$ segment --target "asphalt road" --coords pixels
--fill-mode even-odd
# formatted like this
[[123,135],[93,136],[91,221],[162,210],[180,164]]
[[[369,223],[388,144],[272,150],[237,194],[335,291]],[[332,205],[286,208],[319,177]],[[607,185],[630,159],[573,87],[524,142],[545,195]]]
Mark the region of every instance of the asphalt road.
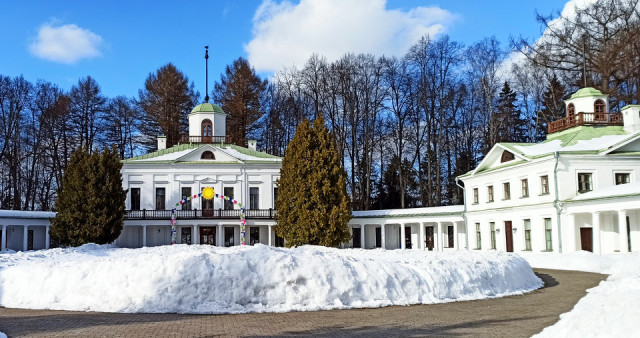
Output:
[[204,337],[219,336],[311,336],[318,337],[363,336],[369,337],[414,336],[480,336],[528,337],[555,323],[560,314],[568,311],[586,294],[586,290],[595,286],[605,279],[605,275],[573,271],[534,269],[537,275],[545,281],[545,287],[525,295],[483,300],[430,305],[396,306],[382,308],[303,312],[223,315],[135,314],[125,314],[14,309],[0,308],[0,331],[11,337]]

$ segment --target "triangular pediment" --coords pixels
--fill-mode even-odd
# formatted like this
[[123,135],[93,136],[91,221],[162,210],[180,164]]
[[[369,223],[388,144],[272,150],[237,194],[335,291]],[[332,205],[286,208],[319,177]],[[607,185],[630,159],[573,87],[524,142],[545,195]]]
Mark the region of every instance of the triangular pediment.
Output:
[[620,143],[613,146],[608,150],[603,153],[604,154],[629,153],[636,153],[640,152],[640,132],[634,136],[627,139]]
[[505,166],[516,163],[522,161],[529,161],[529,158],[524,156],[505,144],[498,143],[490,150],[481,162],[476,168],[473,172],[474,174],[479,172],[497,168]]
[[186,162],[203,162],[218,163],[222,162],[226,163],[233,162],[241,163],[244,162],[235,157],[229,154],[222,149],[218,147],[209,144],[205,144],[180,157],[175,160],[175,163]]

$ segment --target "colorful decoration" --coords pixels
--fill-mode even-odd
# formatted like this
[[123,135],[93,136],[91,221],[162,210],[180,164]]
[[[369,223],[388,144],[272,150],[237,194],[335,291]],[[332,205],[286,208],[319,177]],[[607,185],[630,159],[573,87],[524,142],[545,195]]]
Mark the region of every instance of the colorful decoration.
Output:
[[246,229],[245,208],[243,208],[241,203],[234,199],[227,196],[215,194],[215,190],[211,187],[205,187],[202,192],[202,193],[187,197],[180,201],[176,203],[174,208],[171,211],[171,245],[176,244],[177,238],[177,232],[175,227],[177,215],[177,210],[175,207],[181,206],[182,204],[195,199],[201,197],[207,200],[210,200],[214,198],[220,198],[226,201],[231,201],[234,205],[238,205],[241,211],[240,228],[240,241],[241,245],[246,245],[246,241],[245,239],[246,233]]

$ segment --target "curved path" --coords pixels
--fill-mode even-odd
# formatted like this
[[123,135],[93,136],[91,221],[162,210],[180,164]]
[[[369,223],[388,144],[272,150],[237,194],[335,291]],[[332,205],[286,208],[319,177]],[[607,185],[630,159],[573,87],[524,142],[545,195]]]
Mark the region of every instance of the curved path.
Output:
[[381,336],[423,336],[427,335],[450,336],[495,336],[528,337],[555,323],[559,315],[572,309],[576,302],[586,294],[586,289],[592,288],[607,276],[584,272],[534,269],[537,275],[545,281],[545,287],[525,295],[486,300],[427,305],[399,306],[371,309],[361,309],[307,312],[219,315],[137,314],[125,314],[14,309],[0,308],[0,331],[12,337],[168,337],[306,335],[311,336]]

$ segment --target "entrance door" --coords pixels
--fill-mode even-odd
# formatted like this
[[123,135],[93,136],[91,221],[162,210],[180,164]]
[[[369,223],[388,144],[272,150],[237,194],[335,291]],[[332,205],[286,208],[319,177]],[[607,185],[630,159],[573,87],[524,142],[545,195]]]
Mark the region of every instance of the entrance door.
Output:
[[376,229],[376,247],[379,248],[381,247],[381,229],[382,228],[378,227]]
[[192,244],[191,237],[191,228],[187,228],[183,227],[182,229],[181,227],[181,244]]
[[411,227],[405,227],[405,247],[406,249],[410,249],[412,248],[411,231]]
[[426,238],[425,242],[426,246],[429,251],[433,251],[434,247],[434,228],[433,226],[430,226],[426,227]]
[[580,228],[581,244],[581,246],[582,250],[593,252],[592,241],[592,228]]
[[216,227],[200,227],[200,244],[215,245],[216,245]]
[[513,252],[513,241],[512,222],[510,221],[505,221],[506,249],[507,252]]
[[224,230],[224,246],[226,247],[230,247],[235,245],[234,238],[234,228],[232,227],[225,227]]
[[353,248],[361,248],[361,228],[353,228]]

